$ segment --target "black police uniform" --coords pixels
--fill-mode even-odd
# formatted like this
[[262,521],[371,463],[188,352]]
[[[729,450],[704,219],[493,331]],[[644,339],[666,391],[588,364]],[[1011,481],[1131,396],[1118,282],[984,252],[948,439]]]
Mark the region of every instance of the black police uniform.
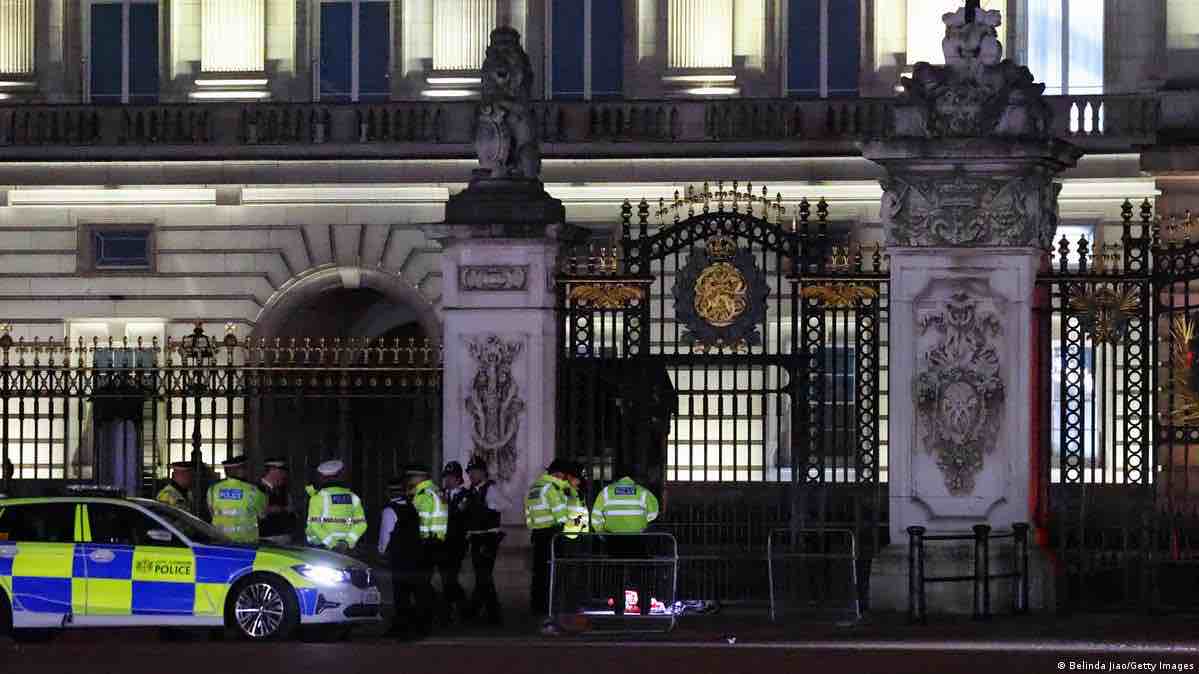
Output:
[[495,488],[495,481],[487,480],[481,484],[470,487],[466,511],[466,528],[469,533],[472,566],[474,571],[475,585],[468,611],[472,616],[485,609],[489,623],[497,624],[502,620],[501,611],[494,579],[494,572],[499,546],[505,534],[500,530],[501,512],[488,508],[487,495],[490,489]]
[[452,494],[446,494],[446,505],[448,512],[447,532],[437,567],[441,580],[447,617],[452,614],[455,606],[463,607],[466,600],[466,593],[459,581],[459,577],[467,548],[466,520],[469,492],[464,486]]
[[282,511],[268,511],[259,524],[259,530],[260,538],[283,536],[293,536],[296,529],[296,516],[290,509],[290,496],[288,490],[268,483],[263,479],[258,486],[265,493],[268,507],[281,507]]
[[385,507],[393,511],[396,519],[387,548],[393,579],[393,599],[396,615],[391,630],[392,635],[410,637],[424,637],[430,632],[432,620],[432,608],[431,563],[420,534],[420,517],[412,502],[405,495],[392,498]]

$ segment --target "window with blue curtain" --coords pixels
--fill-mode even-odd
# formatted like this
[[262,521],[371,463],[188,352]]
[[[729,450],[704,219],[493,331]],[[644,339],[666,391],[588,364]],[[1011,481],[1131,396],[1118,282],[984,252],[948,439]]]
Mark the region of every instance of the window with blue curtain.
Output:
[[124,63],[123,54],[123,8],[121,4],[95,4],[91,6],[90,53],[91,96],[94,103],[121,103],[123,94],[122,88]]
[[320,5],[320,100],[341,101],[349,101],[352,94],[352,75],[353,63],[352,42],[353,20],[353,2],[325,2]]
[[[98,103],[152,103],[157,101],[159,93],[159,75],[158,4],[151,2],[111,2],[92,4],[90,16],[90,89],[92,101]],[[129,43],[124,42],[127,27]]]
[[[587,96],[588,68],[590,71],[590,94],[592,98],[619,97],[623,92],[623,72],[624,26],[623,1],[617,0],[553,0],[551,7],[551,29],[552,51],[550,72],[552,98],[562,100],[581,100]],[[590,12],[590,59],[587,58],[587,28],[588,8]]]
[[[337,2],[322,2],[320,9],[320,99],[331,101],[344,101],[359,100],[386,100],[390,95],[391,12],[389,0],[362,0],[357,3],[347,0]],[[354,77],[356,67],[358,76],[358,91],[354,92]],[[355,51],[354,38],[355,23],[358,28],[358,43]]]
[[386,1],[364,2],[360,4],[359,29],[359,100],[386,100],[390,95],[390,87],[389,72],[390,68],[391,22],[390,3]]
[[[789,0],[787,17],[787,92],[789,96],[807,97],[830,96],[855,96],[859,94],[860,32],[860,9],[858,0]],[[822,78],[827,84],[827,90],[822,90]],[[827,35],[822,35],[823,26],[827,26]],[[826,51],[822,46],[822,41],[827,43]]]

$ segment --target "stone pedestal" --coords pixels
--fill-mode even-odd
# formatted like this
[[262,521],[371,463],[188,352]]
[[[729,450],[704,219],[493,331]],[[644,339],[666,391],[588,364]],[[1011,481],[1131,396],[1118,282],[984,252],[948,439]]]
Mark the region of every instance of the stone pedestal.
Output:
[[523,525],[523,498],[527,487],[554,457],[555,441],[556,330],[553,279],[560,235],[569,228],[561,225],[540,226],[538,238],[517,238],[500,225],[441,225],[427,228],[427,232],[442,243],[444,379],[443,446],[446,461],[457,460],[464,465],[475,453],[487,459],[492,477],[513,506],[504,513],[504,524]]

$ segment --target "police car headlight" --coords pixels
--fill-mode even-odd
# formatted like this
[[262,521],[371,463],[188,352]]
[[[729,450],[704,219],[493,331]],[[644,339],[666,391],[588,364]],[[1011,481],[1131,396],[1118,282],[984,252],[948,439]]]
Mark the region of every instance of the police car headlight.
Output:
[[293,567],[294,570],[302,576],[314,582],[324,585],[333,585],[350,582],[350,577],[348,570],[342,569],[338,569],[326,566],[308,565],[304,564]]

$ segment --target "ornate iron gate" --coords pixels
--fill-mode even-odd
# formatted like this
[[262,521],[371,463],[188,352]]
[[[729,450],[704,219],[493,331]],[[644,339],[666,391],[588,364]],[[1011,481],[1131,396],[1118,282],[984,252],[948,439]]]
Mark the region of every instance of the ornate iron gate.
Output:
[[29,496],[57,490],[66,482],[120,483],[130,492],[151,496],[172,461],[189,460],[198,447],[201,462],[211,469],[230,456],[246,452],[254,464],[271,455],[287,455],[291,464],[293,498],[298,504],[313,466],[336,455],[348,461],[352,485],[374,512],[386,502],[386,482],[410,462],[437,463],[441,457],[441,354],[436,345],[411,341],[296,339],[238,343],[236,339],[193,341],[207,346],[189,351],[185,342],[151,343],[115,341],[69,344],[62,340],[16,340],[0,328],[0,459],[13,463],[13,476],[0,476],[0,490]]
[[768,532],[779,527],[848,526],[858,532],[866,551],[875,549],[884,522],[887,275],[881,248],[865,249],[834,231],[826,203],[800,202],[787,227],[782,199],[733,184],[690,190],[652,208],[648,202],[623,205],[620,245],[568,258],[558,279],[562,337],[559,364],[559,453],[590,465],[596,487],[632,469],[664,496],[665,509],[658,526],[674,533],[681,546],[680,582],[685,596],[712,599],[765,599],[769,591],[764,568]]
[[1199,604],[1199,495],[1192,486],[1194,447],[1199,438],[1199,390],[1195,386],[1196,323],[1199,318],[1199,246],[1190,241],[1191,232],[1169,226],[1163,232],[1146,199],[1136,220],[1133,203],[1124,202],[1120,227],[1107,227],[1106,243],[1096,244],[1097,232],[1074,241],[1063,237],[1039,280],[1039,443],[1038,524],[1047,535],[1043,541],[1055,567],[1060,610],[1194,610]]

